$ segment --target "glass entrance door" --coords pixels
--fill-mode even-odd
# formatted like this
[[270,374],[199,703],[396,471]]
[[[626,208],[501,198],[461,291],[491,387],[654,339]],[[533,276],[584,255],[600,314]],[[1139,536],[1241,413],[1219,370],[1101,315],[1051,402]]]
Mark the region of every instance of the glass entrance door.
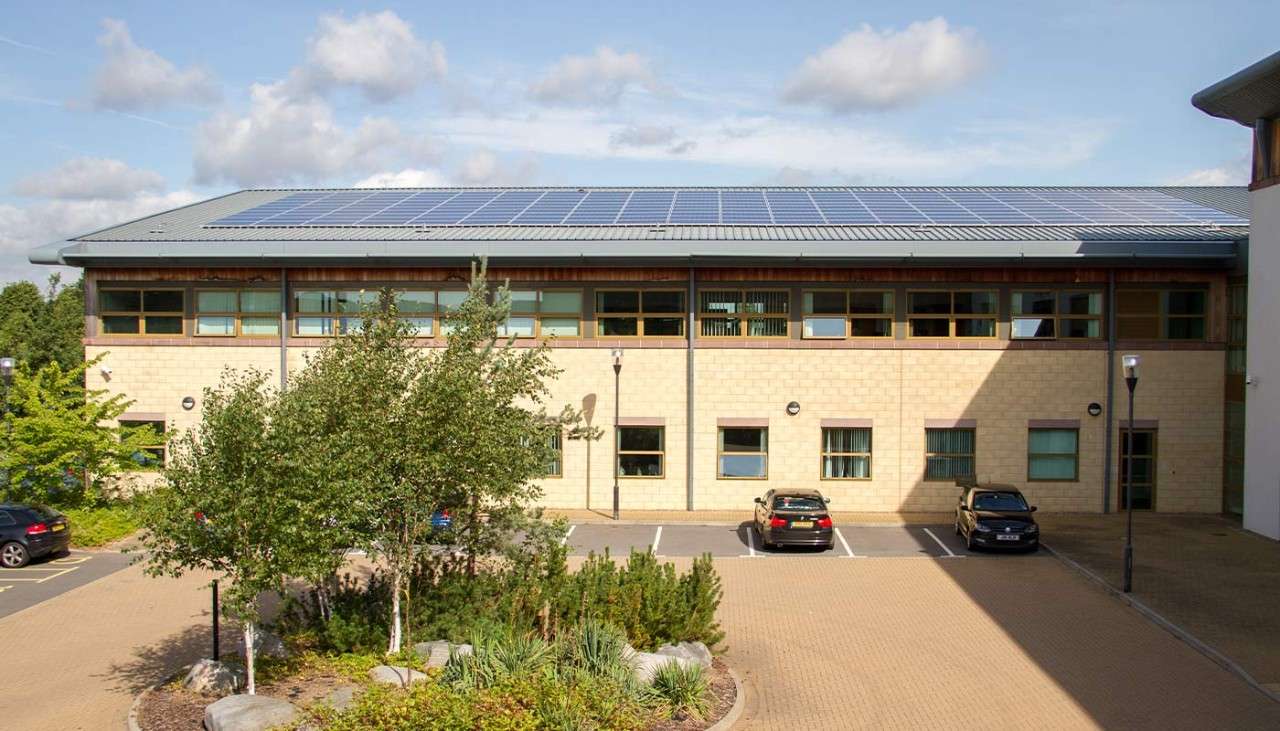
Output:
[[[1132,429],[1132,444],[1130,440],[1130,430],[1122,428],[1120,436],[1120,471],[1118,476],[1120,485],[1118,510],[1126,510],[1128,489],[1133,489],[1133,510],[1154,510],[1155,500],[1156,466],[1156,429]],[[1131,486],[1128,469],[1132,462]]]

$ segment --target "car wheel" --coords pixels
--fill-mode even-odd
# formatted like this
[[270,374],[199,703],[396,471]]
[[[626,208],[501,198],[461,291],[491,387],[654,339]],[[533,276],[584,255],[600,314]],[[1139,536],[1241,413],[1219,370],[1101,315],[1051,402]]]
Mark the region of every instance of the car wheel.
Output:
[[19,543],[15,542],[9,542],[0,547],[0,565],[6,568],[20,568],[26,565],[30,559],[27,549]]

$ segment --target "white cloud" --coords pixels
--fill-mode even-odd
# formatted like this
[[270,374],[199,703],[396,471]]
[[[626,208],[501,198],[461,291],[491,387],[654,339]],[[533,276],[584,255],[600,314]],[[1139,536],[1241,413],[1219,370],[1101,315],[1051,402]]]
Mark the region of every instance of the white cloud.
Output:
[[44,200],[21,206],[0,203],[0,281],[12,281],[25,278],[40,282],[56,271],[64,272],[64,281],[74,281],[79,271],[64,268],[32,265],[27,260],[28,253],[35,247],[94,231],[115,224],[189,204],[199,197],[188,191],[176,191],[164,194],[144,193],[123,199]]
[[409,168],[398,171],[377,173],[355,183],[355,188],[432,187],[449,186],[449,181],[440,171],[433,169],[418,169]]
[[15,193],[25,196],[76,200],[97,199],[119,200],[129,198],[141,193],[164,190],[165,179],[157,172],[132,168],[120,160],[97,158],[77,158],[68,161],[51,170],[31,175],[18,181],[12,188]]
[[1169,185],[1194,186],[1232,186],[1247,185],[1250,177],[1246,162],[1195,170],[1165,181]]
[[669,153],[675,155],[682,155],[692,150],[696,145],[696,141],[680,138],[674,127],[657,125],[633,125],[615,131],[610,138],[610,143],[612,147],[663,148]]
[[435,160],[436,152],[428,139],[407,136],[395,122],[385,118],[367,117],[353,130],[337,124],[329,103],[317,97],[298,98],[287,92],[287,82],[272,84],[253,84],[250,108],[244,117],[222,112],[201,124],[195,134],[194,164],[196,180],[202,183],[226,181],[245,186],[270,185],[302,180],[348,179],[353,176],[387,169],[391,165]]
[[104,33],[97,39],[105,54],[105,60],[93,79],[91,93],[91,102],[94,107],[119,111],[131,111],[162,106],[173,102],[210,103],[219,100],[220,92],[211,74],[201,67],[177,68],[174,64],[153,51],[136,45],[125,22],[107,18],[103,22]]
[[362,13],[349,20],[339,14],[320,17],[320,33],[310,40],[307,71],[311,82],[317,86],[352,86],[360,88],[370,100],[387,101],[411,92],[427,80],[444,78],[447,70],[444,46],[437,42],[426,43],[416,37],[411,26],[392,11],[384,11],[373,15]]
[[590,56],[566,56],[550,68],[544,76],[532,85],[530,92],[535,100],[545,104],[571,106],[612,106],[630,89],[639,88],[654,92],[658,91],[659,85],[647,59],[635,52],[620,53],[607,46],[601,46]]
[[504,160],[490,150],[482,149],[471,153],[456,169],[454,176],[460,185],[493,186],[511,186],[532,184],[537,177],[538,167],[536,161],[528,157],[512,160]]
[[785,86],[782,97],[787,101],[816,104],[835,112],[887,109],[907,105],[929,95],[950,89],[973,77],[985,66],[987,53],[984,45],[970,29],[952,29],[944,18],[938,17],[928,21],[912,23],[902,31],[878,31],[866,24],[844,36],[834,44],[807,58]]

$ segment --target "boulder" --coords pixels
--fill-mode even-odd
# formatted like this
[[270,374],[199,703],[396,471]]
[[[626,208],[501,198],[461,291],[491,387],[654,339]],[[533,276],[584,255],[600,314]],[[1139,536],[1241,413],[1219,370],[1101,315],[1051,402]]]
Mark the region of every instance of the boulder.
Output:
[[283,659],[289,657],[289,651],[279,636],[273,633],[259,629],[255,633],[254,646],[256,655],[260,657],[270,657]]
[[427,668],[443,668],[449,658],[453,647],[447,640],[437,640],[437,641],[418,643],[414,645],[414,652],[425,661]]
[[242,686],[243,676],[239,669],[222,662],[209,659],[202,659],[193,665],[184,679],[182,684],[185,689],[198,693],[224,695],[234,693]]
[[379,665],[369,670],[369,678],[375,682],[402,686],[406,686],[411,683],[424,680],[428,677],[423,673],[404,666]]
[[347,710],[353,703],[358,690],[357,686],[348,686],[350,685],[336,688],[327,694],[322,700],[323,703],[336,710],[341,711]]
[[693,662],[706,669],[710,668],[712,661],[712,654],[704,643],[698,642],[681,642],[677,645],[664,645],[657,650],[656,654],[682,658]]
[[628,643],[625,643],[621,655],[623,660],[630,661],[638,654],[636,649]]
[[205,707],[204,726],[207,731],[262,731],[293,722],[299,713],[294,705],[282,699],[256,695],[229,695]]
[[636,679],[643,684],[651,684],[655,675],[659,668],[669,663],[675,663],[687,668],[697,666],[696,662],[682,657],[653,653],[637,652],[631,661]]
[[464,643],[459,645],[453,646],[452,650],[452,654],[460,656],[465,656],[472,655],[474,651],[472,645]]

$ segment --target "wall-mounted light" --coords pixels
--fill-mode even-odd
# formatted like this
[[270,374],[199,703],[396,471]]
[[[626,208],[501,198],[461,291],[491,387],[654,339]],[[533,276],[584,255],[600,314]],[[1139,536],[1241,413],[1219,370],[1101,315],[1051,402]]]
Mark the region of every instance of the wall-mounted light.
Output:
[[189,411],[193,409],[196,402],[194,398],[190,396],[185,396],[182,400],[181,404],[183,409]]
[[790,401],[786,407],[786,411],[789,415],[794,416],[800,412],[801,408],[800,404],[796,401]]
[[1097,417],[1102,413],[1103,409],[1099,403],[1095,402],[1091,402],[1087,407],[1087,411],[1090,416]]

